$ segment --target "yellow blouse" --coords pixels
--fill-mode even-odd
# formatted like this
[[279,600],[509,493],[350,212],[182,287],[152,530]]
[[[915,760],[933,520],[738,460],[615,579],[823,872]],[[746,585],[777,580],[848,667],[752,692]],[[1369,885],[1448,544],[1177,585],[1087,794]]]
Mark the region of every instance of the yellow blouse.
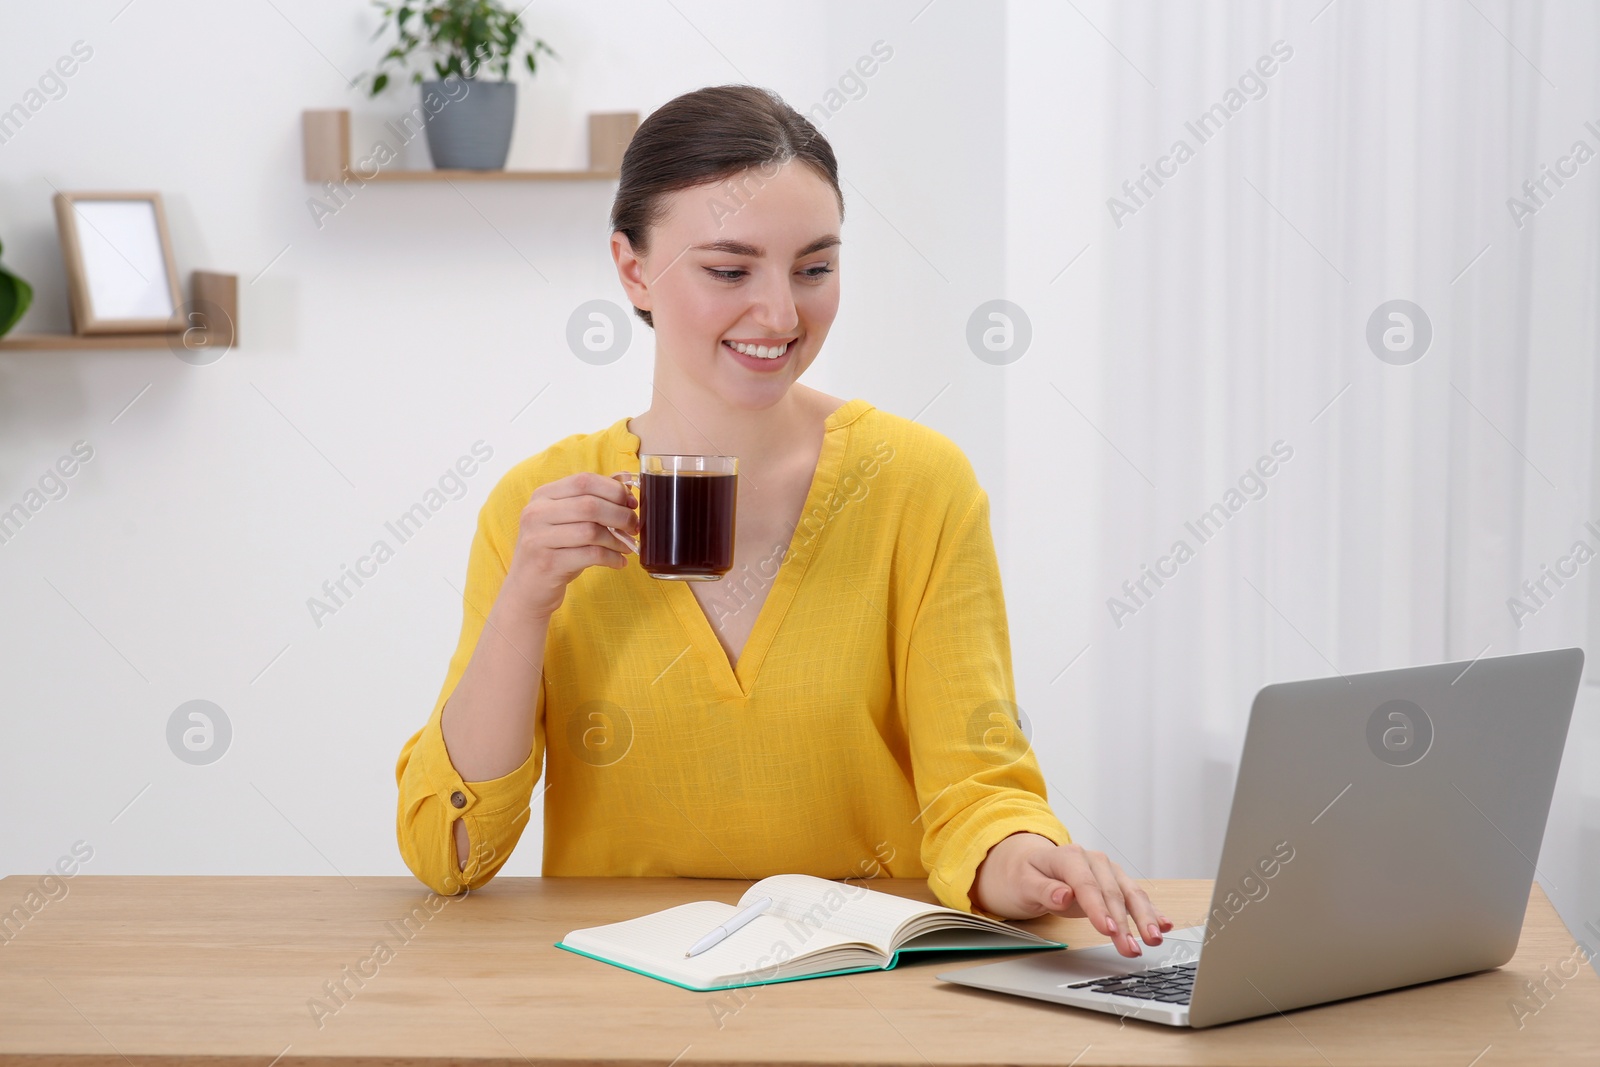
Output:
[[[1047,804],[1044,777],[1018,724],[1007,623],[986,495],[961,449],[936,431],[853,398],[828,415],[819,459],[793,540],[717,583],[729,611],[752,592],[770,586],[735,670],[695,596],[682,582],[649,578],[631,553],[623,570],[591,566],[574,580],[550,623],[532,752],[520,768],[494,781],[464,782],[453,767],[441,733],[440,713],[466,666],[512,559],[521,511],[537,485],[577,472],[639,471],[639,441],[623,418],[601,432],[571,435],[510,469],[482,506],[468,561],[461,634],[429,722],[402,747],[397,768],[399,851],[416,876],[441,894],[482,886],[502,867],[524,828],[541,764],[545,770],[544,876],[670,876],[754,879],[790,871],[829,878],[922,877],[944,905],[976,914],[967,894],[989,847],[1015,831],[1033,831],[1061,844],[1071,837]],[[452,837],[454,820],[465,819],[473,853],[461,871]]]

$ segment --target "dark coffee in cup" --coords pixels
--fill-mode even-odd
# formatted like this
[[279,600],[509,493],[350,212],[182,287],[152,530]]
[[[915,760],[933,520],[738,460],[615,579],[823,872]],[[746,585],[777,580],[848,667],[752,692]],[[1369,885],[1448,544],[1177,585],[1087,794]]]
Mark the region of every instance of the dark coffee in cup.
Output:
[[716,580],[729,571],[733,562],[737,483],[737,473],[682,469],[657,473],[645,469],[639,476],[639,558],[644,569],[653,577],[686,580]]

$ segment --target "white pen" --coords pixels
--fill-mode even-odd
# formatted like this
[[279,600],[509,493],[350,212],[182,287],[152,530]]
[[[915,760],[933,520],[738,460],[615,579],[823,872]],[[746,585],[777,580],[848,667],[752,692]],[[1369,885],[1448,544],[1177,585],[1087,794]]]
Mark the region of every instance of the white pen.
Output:
[[699,940],[684,953],[686,958],[696,955],[710,948],[743,926],[770,907],[772,902],[770,897],[763,897],[738,913],[726,923],[716,928]]

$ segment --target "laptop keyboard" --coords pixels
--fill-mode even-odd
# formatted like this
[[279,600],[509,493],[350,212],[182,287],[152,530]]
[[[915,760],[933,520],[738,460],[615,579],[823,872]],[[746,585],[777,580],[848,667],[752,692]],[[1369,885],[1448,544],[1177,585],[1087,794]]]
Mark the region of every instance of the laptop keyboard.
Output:
[[1068,985],[1067,988],[1082,989],[1125,996],[1162,1003],[1185,1004],[1190,1002],[1198,961],[1173,966],[1158,968],[1132,974],[1095,979]]

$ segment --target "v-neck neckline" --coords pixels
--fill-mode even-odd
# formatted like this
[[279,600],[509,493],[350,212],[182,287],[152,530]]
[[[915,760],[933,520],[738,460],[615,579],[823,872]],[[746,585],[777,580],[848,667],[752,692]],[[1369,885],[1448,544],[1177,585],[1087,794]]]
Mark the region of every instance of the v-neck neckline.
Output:
[[[656,587],[655,595],[664,598],[677,615],[690,640],[707,662],[718,688],[731,698],[747,699],[754,690],[764,660],[820,541],[820,536],[809,536],[797,550],[796,543],[806,522],[838,484],[848,426],[871,405],[861,398],[852,398],[833,410],[824,420],[823,441],[803,507],[786,552],[735,666],[717,636],[705,611],[685,582],[650,578],[638,569],[636,556],[632,565],[638,579]],[[613,426],[621,442],[618,451],[632,465],[624,469],[639,473],[641,440],[627,427],[631,417],[624,417]]]

